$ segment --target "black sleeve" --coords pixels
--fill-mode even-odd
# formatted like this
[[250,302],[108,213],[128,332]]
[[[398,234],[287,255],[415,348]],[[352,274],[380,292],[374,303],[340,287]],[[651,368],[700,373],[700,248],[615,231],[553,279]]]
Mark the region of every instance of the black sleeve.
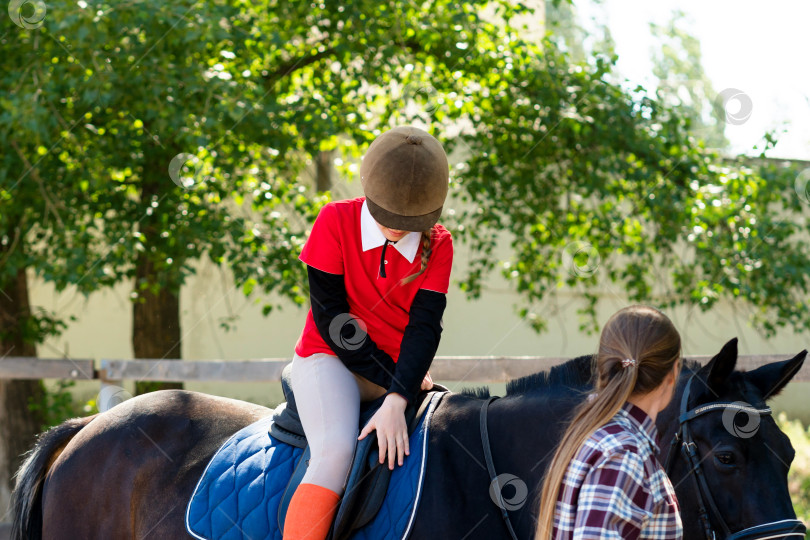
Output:
[[307,269],[310,288],[311,308],[314,321],[322,338],[335,354],[349,369],[384,388],[390,387],[394,368],[394,360],[377,346],[351,314],[346,292],[343,274],[332,274],[319,270],[308,265]]
[[393,380],[387,393],[395,392],[403,396],[411,403],[419,392],[421,384],[432,362],[438,347],[442,330],[442,316],[446,306],[446,295],[441,293],[421,288],[416,294],[409,312],[409,321],[404,333],[399,354],[394,373]]

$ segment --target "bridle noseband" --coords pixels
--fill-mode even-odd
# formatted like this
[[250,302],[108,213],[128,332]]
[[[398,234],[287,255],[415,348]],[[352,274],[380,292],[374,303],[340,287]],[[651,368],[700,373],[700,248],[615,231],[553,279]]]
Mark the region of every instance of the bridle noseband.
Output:
[[713,540],[717,538],[710,521],[707,506],[720,526],[725,540],[763,540],[788,537],[804,538],[806,530],[802,522],[796,519],[788,519],[762,524],[732,533],[716,506],[701,466],[701,461],[689,428],[689,421],[703,414],[734,408],[752,414],[769,416],[773,413],[769,407],[759,408],[742,406],[737,402],[714,402],[698,406],[690,410],[687,409],[691,384],[696,374],[692,374],[686,385],[680,403],[679,427],[674,436],[666,460],[665,471],[670,477],[672,465],[677,455],[675,450],[680,442],[681,452],[689,468],[687,476],[694,474],[699,515],[706,539]]

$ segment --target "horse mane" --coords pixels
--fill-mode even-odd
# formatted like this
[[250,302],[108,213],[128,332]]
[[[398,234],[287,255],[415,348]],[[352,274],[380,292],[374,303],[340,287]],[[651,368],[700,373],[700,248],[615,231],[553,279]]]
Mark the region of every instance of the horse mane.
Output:
[[[592,355],[584,355],[570,360],[562,364],[554,366],[549,370],[539,372],[509,381],[506,386],[506,395],[527,394],[539,393],[549,389],[565,387],[586,387],[592,383]],[[461,394],[472,397],[485,399],[491,396],[488,386],[462,389]]]
[[562,364],[554,366],[549,370],[540,372],[513,380],[507,383],[506,390],[506,395],[523,394],[530,394],[552,388],[563,387],[584,387],[592,384],[592,355],[583,355],[567,361]]
[[478,387],[465,387],[461,389],[459,393],[462,395],[480,399],[486,399],[490,397],[490,391],[489,387],[485,386],[480,386]]
[[[681,377],[688,373],[690,374],[697,371],[701,369],[702,365],[699,361],[693,360],[683,359],[681,371]],[[739,371],[735,369],[734,373],[738,373]]]
[[[562,364],[554,366],[549,370],[539,372],[509,381],[506,386],[506,396],[521,394],[529,395],[543,392],[547,390],[564,387],[583,388],[593,385],[592,372],[592,355],[584,355],[569,360]],[[460,394],[481,399],[490,398],[490,389],[486,386],[467,388],[462,389]],[[700,369],[702,365],[698,361],[684,359],[681,373],[682,377]]]

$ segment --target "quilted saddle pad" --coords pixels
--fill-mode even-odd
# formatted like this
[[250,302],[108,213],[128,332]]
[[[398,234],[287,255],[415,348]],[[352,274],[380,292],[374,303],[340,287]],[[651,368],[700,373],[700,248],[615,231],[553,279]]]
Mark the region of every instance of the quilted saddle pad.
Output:
[[[303,450],[277,440],[267,433],[273,418],[269,416],[243,428],[226,441],[209,462],[193,493],[186,512],[186,528],[193,537],[203,540],[283,540],[277,517],[280,500]],[[367,525],[352,534],[352,540],[399,540],[407,537],[413,524],[422,490],[427,460],[427,445],[430,420],[438,400],[434,398],[410,439],[411,454],[392,472],[386,497],[379,512]]]

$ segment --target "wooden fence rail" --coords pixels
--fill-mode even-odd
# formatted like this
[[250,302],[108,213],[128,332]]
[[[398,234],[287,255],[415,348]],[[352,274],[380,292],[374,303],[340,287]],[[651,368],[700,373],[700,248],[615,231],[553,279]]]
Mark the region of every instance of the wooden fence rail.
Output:
[[[46,359],[26,357],[7,357],[0,360],[0,379],[45,379],[49,378],[91,380],[202,381],[243,382],[266,382],[279,381],[282,369],[290,362],[291,358],[277,358],[235,361],[211,360],[130,360],[102,359],[97,363],[89,359]],[[570,359],[559,357],[516,356],[437,356],[431,367],[431,375],[436,379],[457,381],[461,380],[473,383],[502,382],[551,368]],[[739,355],[737,367],[744,370],[751,370],[771,362],[788,359],[793,355]],[[793,381],[810,382],[810,361],[807,361]],[[687,358],[704,363],[710,360],[710,356],[695,356]]]
[[[102,388],[106,386],[120,386],[125,380],[179,382],[203,381],[240,382],[268,382],[279,381],[283,368],[290,362],[290,358],[278,358],[236,361],[211,360],[203,361],[149,360],[128,360],[100,359],[97,369],[93,359],[45,359],[25,357],[8,357],[0,361],[0,379],[36,379],[51,378],[85,380],[99,380]],[[548,369],[568,360],[568,358],[527,356],[438,356],[430,367],[433,380],[460,381],[472,383],[502,382]],[[740,355],[738,359],[737,368],[745,370],[751,370],[771,362],[788,359],[791,355]],[[799,382],[810,382],[810,362],[808,360],[793,380]],[[704,364],[709,360],[709,356],[688,357]]]

